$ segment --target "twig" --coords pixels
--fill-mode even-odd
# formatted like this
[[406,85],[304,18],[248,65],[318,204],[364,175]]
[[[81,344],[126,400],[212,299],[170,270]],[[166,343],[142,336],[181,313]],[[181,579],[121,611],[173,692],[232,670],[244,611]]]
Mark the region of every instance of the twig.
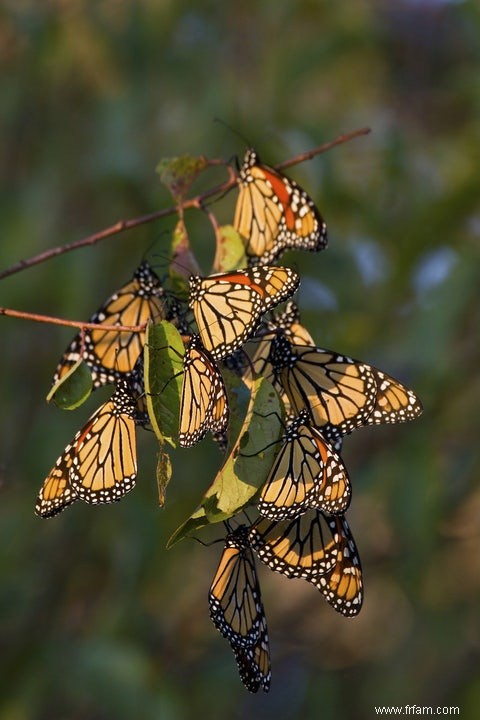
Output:
[[[86,246],[93,245],[100,241],[134,228],[169,216],[178,212],[178,207],[174,206],[142,216],[127,220],[121,220],[109,227],[72,243],[52,248],[28,259],[19,261],[5,270],[0,272],[0,280],[33,266],[41,263],[51,258]],[[293,158],[275,166],[278,171],[310,159],[334,147],[371,132],[369,128],[362,128],[352,132],[340,135],[333,140],[305,153],[298,155]],[[205,200],[216,195],[224,194],[236,184],[236,176],[232,168],[229,168],[229,179],[207,191],[181,203],[181,210],[203,207]],[[223,161],[210,160],[209,165],[223,164]]]
[[333,140],[320,146],[281,163],[276,165],[274,169],[281,170],[311,159],[316,156],[329,150],[341,144],[343,144],[355,138],[369,134],[371,130],[368,126],[354,131],[353,132],[340,135]]
[[87,329],[106,331],[122,332],[139,333],[144,331],[147,324],[146,322],[140,325],[134,326],[113,325],[75,321],[49,316],[0,307],[0,315],[8,316],[26,320],[70,327],[78,328],[82,330]]
[[87,246],[95,244],[102,240],[136,227],[173,214],[177,208],[168,208],[163,210],[140,217],[129,220],[122,220],[105,229],[74,242],[65,245],[52,248],[26,260],[21,260],[0,273],[0,280],[28,268],[41,263],[55,256]]

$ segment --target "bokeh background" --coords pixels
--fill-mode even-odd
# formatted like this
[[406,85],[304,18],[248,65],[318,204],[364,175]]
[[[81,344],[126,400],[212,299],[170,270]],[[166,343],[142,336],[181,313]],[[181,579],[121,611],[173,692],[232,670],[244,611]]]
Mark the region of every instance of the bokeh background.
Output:
[[[44,403],[53,370],[72,333],[68,329],[1,318],[0,427],[0,715],[3,720],[94,720],[223,718],[373,718],[379,705],[459,706],[461,718],[477,718],[480,706],[480,503],[479,478],[480,42],[480,9],[477,3],[419,0],[337,2],[299,0],[230,3],[154,0],[49,0],[4,0],[0,3],[1,129],[0,269],[51,247],[71,242],[116,222],[163,208],[171,203],[154,170],[161,157],[190,153],[231,159],[253,143],[265,161],[276,163],[358,127],[369,125],[373,133],[291,170],[315,199],[329,224],[330,246],[326,253],[289,256],[304,278],[300,299],[304,320],[318,343],[377,365],[411,385],[424,401],[425,413],[415,424],[362,430],[346,440],[344,455],[355,486],[350,520],[362,557],[366,589],[364,609],[355,621],[338,616],[311,586],[259,569],[271,640],[273,679],[269,696],[251,696],[241,685],[230,649],[208,620],[207,591],[222,548],[186,540],[167,552],[165,541],[191,511],[221,461],[212,441],[174,454],[174,475],[164,509],[159,509],[154,475],[156,445],[152,435],[139,433],[139,476],[136,490],[117,505],[94,508],[78,503],[54,520],[43,521],[32,514],[38,488],[61,450],[100,401],[100,392],[75,413],[64,413]],[[85,320],[132,272],[145,253],[160,263],[174,222],[171,218],[60,257],[0,282],[0,306]],[[205,271],[214,252],[211,226],[203,215],[190,213],[185,220]],[[221,222],[232,220],[234,192],[215,208]],[[203,188],[225,177],[212,171]]]

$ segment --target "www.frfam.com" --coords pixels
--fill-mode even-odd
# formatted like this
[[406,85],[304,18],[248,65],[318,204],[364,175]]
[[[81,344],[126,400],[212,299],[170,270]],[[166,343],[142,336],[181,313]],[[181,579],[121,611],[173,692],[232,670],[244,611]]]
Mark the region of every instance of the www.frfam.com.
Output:
[[460,713],[459,707],[455,706],[434,707],[430,706],[410,705],[404,705],[406,706],[380,707],[375,707],[375,713],[379,715],[402,715],[406,714],[431,715],[459,715]]

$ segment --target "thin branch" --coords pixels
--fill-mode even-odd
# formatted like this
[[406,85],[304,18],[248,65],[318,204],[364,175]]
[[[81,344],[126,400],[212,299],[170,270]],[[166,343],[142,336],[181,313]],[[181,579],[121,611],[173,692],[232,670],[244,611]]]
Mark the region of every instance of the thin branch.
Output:
[[361,136],[367,135],[371,132],[371,128],[365,127],[349,133],[340,135],[335,139],[320,146],[281,163],[276,165],[274,169],[282,170],[308,160],[333,148],[339,145]]
[[146,322],[136,326],[113,325],[67,320],[55,317],[15,310],[13,309],[0,307],[0,315],[8,316],[26,320],[64,326],[78,328],[82,330],[87,329],[107,331],[122,332],[139,333],[144,331],[147,324]]
[[54,257],[89,245],[93,245],[100,241],[136,227],[170,215],[176,213],[176,208],[169,208],[143,216],[129,220],[122,220],[105,229],[74,242],[52,248],[41,253],[26,260],[21,260],[0,273],[0,280],[28,268],[41,263]]
[[[174,206],[132,219],[118,221],[112,226],[74,242],[61,246],[54,247],[28,259],[19,261],[5,270],[0,272],[0,280],[33,266],[41,263],[51,258],[86,246],[93,245],[100,241],[140,226],[172,215],[178,212],[178,207]],[[369,128],[362,128],[349,133],[343,134],[329,142],[275,166],[278,171],[310,159],[339,145],[371,132]],[[229,167],[229,179],[209,190],[181,203],[182,210],[203,207],[204,203],[208,198],[224,194],[236,184],[236,173]],[[223,164],[223,161],[209,160],[210,165]]]

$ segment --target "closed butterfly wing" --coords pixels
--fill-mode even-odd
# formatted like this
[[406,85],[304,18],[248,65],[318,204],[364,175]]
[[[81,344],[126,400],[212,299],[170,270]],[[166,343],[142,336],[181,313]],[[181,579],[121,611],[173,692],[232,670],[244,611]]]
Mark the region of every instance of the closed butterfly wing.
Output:
[[101,406],[91,417],[72,442],[73,458],[70,474],[71,484],[78,497],[88,503],[111,503],[119,500],[135,486],[137,471],[135,420],[137,410],[134,399],[130,396],[125,381],[118,381],[116,390],[112,398]]
[[302,411],[287,427],[282,447],[276,457],[269,475],[263,487],[258,506],[260,513],[267,518],[280,520],[297,517],[310,508],[315,508],[328,513],[339,513],[347,510],[351,497],[351,487],[347,471],[339,455],[316,428],[310,426],[307,411]]
[[300,278],[292,269],[280,267],[259,266],[248,270],[239,270],[235,272],[215,274],[205,278],[193,275],[190,279],[190,305],[193,311],[203,346],[216,359],[221,359],[235,352],[250,338],[255,331],[263,314],[290,296],[298,289]]
[[254,560],[248,538],[248,528],[241,526],[227,535],[223,552],[209,592],[209,603],[210,615],[215,626],[230,643],[235,656],[242,681],[249,691],[256,692],[261,689],[268,693],[271,678],[269,646],[266,622]]
[[310,197],[296,183],[272,168],[261,163],[256,152],[252,149],[248,149],[238,177],[239,191],[233,225],[244,239],[246,251],[251,263],[269,263],[275,260],[287,249],[302,249],[312,251],[319,251],[327,246],[326,226],[320,214]]
[[350,505],[352,491],[348,472],[340,456],[332,443],[328,442],[321,431],[309,423],[307,424],[312,440],[316,447],[321,459],[322,467],[322,475],[317,487],[315,502],[312,506],[328,514],[335,514],[344,513]]
[[[399,423],[414,420],[422,414],[423,410],[422,403],[415,393],[396,379],[377,369],[372,366],[367,366],[375,382],[375,389],[373,407],[367,417],[363,417],[360,422],[355,422],[354,427]],[[353,429],[350,425],[326,423],[322,428],[322,432],[330,441],[336,445],[341,442],[342,437]]]
[[266,621],[265,616],[263,616],[259,625],[258,636],[253,646],[246,648],[244,646],[232,647],[237,664],[241,680],[245,686],[250,692],[255,693],[260,689],[267,693],[269,691],[271,679],[271,670],[269,644]]
[[73,461],[73,450],[72,445],[68,445],[53,467],[45,480],[38,496],[35,508],[35,513],[44,518],[52,517],[63,511],[66,507],[76,501],[78,496],[72,487],[70,480],[70,472]]
[[336,611],[348,617],[353,617],[360,612],[363,601],[363,584],[361,564],[356,545],[347,522],[344,516],[334,516],[331,521],[337,526],[335,535],[339,549],[337,553],[334,567],[324,576],[319,576],[314,584],[316,585],[327,601]]
[[208,352],[204,349],[198,336],[192,336],[186,348],[184,359],[184,369],[180,413],[179,444],[186,447],[193,445],[204,437],[208,430],[214,433],[224,433],[227,427],[229,414],[226,390],[222,376],[214,360]]
[[114,382],[132,371],[145,343],[145,333],[118,332],[102,329],[102,325],[138,326],[150,320],[158,321],[166,317],[167,312],[163,300],[164,291],[157,276],[147,261],[143,261],[130,281],[107,299],[100,309],[90,317],[89,323],[99,324],[96,330],[86,329],[84,333],[82,354],[82,333],[77,334],[64,353],[54,374],[53,385],[60,380],[81,356],[92,372],[93,388]]

